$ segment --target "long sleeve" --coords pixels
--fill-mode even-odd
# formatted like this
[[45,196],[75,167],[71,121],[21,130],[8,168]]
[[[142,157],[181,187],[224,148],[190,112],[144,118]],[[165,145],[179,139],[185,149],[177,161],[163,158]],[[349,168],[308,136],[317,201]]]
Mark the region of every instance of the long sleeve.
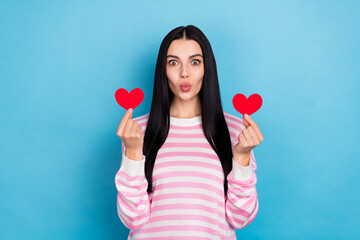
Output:
[[239,229],[243,228],[250,224],[255,218],[257,214],[259,208],[259,204],[257,196],[257,191],[255,186],[257,182],[256,173],[255,175],[256,166],[255,159],[252,151],[251,150],[250,159],[250,164],[247,166],[243,166],[239,164],[233,159],[233,167],[231,171],[227,176],[228,184],[228,190],[225,202],[225,208],[226,219],[234,228]]
[[126,227],[132,230],[138,229],[144,226],[147,222],[149,218],[150,214],[150,206],[149,197],[147,192],[148,184],[147,180],[145,176],[144,168],[145,162],[145,155],[143,155],[143,159],[140,161],[131,160],[125,156],[125,148],[122,143],[122,159],[120,168],[116,174],[115,179],[115,184],[118,192],[117,197],[117,209],[118,215],[120,219]]

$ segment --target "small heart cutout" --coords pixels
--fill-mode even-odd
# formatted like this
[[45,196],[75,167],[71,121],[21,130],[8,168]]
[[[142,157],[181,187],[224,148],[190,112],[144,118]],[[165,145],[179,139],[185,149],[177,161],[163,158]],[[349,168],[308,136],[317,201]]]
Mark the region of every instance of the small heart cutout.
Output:
[[117,102],[119,105],[127,110],[130,108],[134,109],[138,106],[140,105],[144,98],[144,94],[142,90],[139,88],[135,88],[129,93],[126,89],[122,88],[119,88],[115,93],[115,98]]
[[235,109],[240,113],[244,115],[245,113],[249,115],[253,114],[254,113],[260,109],[262,105],[262,99],[260,95],[258,94],[253,94],[247,98],[243,94],[239,93],[234,96],[232,102]]

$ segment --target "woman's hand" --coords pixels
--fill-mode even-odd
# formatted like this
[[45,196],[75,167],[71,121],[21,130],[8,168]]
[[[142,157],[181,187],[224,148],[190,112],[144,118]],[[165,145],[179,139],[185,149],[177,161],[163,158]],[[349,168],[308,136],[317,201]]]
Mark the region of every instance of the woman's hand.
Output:
[[142,128],[138,125],[139,124],[131,119],[132,115],[132,110],[129,109],[125,114],[122,119],[119,126],[117,131],[117,135],[119,136],[123,143],[125,147],[125,154],[129,159],[136,160],[141,160],[143,155],[143,147],[144,137],[142,132]]
[[239,142],[234,146],[233,151],[233,157],[236,162],[243,166],[248,166],[250,162],[250,154],[251,150],[261,143],[264,139],[264,138],[258,126],[251,118],[251,117],[246,114],[244,118],[243,116],[243,120],[245,127],[238,137]]

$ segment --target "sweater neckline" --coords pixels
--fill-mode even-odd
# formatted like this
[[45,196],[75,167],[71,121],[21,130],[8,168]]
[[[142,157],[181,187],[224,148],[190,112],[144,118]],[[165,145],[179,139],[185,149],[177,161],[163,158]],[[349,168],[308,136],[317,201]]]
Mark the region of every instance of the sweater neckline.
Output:
[[194,125],[202,123],[202,120],[201,115],[190,118],[179,118],[171,117],[170,115],[170,124],[184,126]]

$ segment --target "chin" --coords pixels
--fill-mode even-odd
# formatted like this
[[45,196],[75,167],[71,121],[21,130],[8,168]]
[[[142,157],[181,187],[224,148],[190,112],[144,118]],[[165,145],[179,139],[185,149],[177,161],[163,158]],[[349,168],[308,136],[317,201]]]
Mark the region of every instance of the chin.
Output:
[[183,93],[185,92],[181,92],[178,97],[183,100],[189,100],[195,97],[197,95],[192,94],[194,93],[189,92]]

